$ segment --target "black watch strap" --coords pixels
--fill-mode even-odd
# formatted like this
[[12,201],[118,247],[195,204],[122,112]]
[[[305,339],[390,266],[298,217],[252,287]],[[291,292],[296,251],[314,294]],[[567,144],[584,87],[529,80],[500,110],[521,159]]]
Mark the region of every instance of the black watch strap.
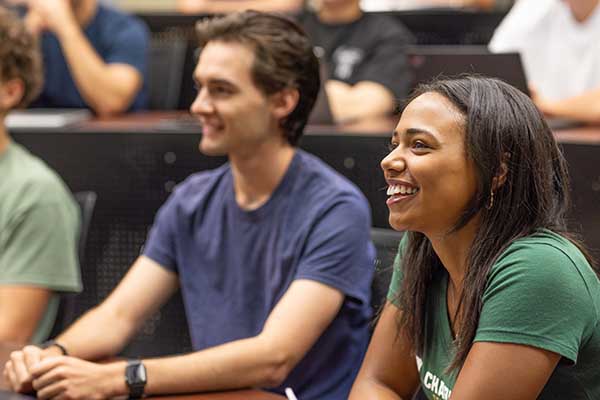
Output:
[[129,399],[139,399],[143,397],[145,387],[147,380],[146,370],[144,365],[141,360],[137,359],[128,360],[127,365],[125,371],[125,380],[127,385],[129,389]]
[[66,348],[61,344],[57,342],[54,340],[47,340],[39,345],[40,348],[45,349],[54,346],[60,349],[60,350],[64,356],[68,356],[68,352]]

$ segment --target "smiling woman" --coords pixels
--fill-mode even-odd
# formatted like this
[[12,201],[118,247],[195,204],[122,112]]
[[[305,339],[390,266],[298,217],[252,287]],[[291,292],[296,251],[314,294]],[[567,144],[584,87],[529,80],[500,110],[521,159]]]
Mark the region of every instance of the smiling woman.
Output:
[[395,229],[408,231],[400,245],[387,303],[382,313],[360,373],[354,385],[351,399],[378,398],[409,399],[420,385],[429,399],[577,399],[600,398],[600,371],[593,364],[600,356],[600,281],[586,252],[567,230],[565,216],[569,203],[565,161],[543,117],[527,97],[509,85],[494,79],[464,76],[456,79],[439,80],[419,87],[406,107],[392,136],[390,153],[381,163],[388,185],[389,222]]

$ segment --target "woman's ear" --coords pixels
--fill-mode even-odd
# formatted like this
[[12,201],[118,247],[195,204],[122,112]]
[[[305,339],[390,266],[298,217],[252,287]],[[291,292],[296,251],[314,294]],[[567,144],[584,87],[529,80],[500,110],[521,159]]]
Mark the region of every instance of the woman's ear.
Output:
[[22,99],[25,91],[24,84],[22,80],[18,78],[14,78],[0,83],[0,108],[4,111],[8,111],[12,109],[18,105]]
[[503,186],[506,181],[508,173],[508,163],[510,159],[510,153],[504,153],[498,170],[496,175],[492,181],[492,190],[494,191]]

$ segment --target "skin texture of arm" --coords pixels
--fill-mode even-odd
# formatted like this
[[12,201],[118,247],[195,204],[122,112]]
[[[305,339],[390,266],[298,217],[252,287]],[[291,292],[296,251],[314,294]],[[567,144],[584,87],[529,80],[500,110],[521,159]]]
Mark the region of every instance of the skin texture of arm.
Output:
[[185,13],[229,13],[251,9],[269,12],[295,12],[301,9],[303,2],[302,0],[236,0],[232,1],[228,0],[177,0],[177,6],[178,10]]
[[[560,359],[558,354],[537,348],[522,345],[503,343],[475,342],[459,374],[450,399],[471,400],[485,399],[494,400],[536,400]],[[352,389],[350,400],[369,399],[410,399],[419,382],[418,374],[414,360],[414,355],[406,343],[397,333],[396,319],[399,311],[396,307],[388,303],[379,321],[361,369]]]
[[[300,361],[337,314],[345,297],[337,290],[314,281],[299,280],[294,282],[271,313],[261,333],[257,336],[224,344],[220,346],[181,356],[144,360],[148,374],[147,394],[171,393],[228,389],[257,386],[275,386],[285,379],[294,366]],[[137,311],[126,311],[134,298],[136,303],[140,303],[140,288],[146,293],[157,293],[156,288],[149,288],[148,270],[141,271],[135,266],[116,290],[98,309],[87,314],[57,340],[75,355],[87,358],[96,358],[114,353],[123,343],[122,339],[139,326],[138,315],[147,315],[147,310],[155,308],[153,304],[140,307],[136,305]],[[15,361],[13,366],[7,366],[6,374],[13,383],[13,389],[27,390],[27,386],[20,383],[19,370],[27,369],[40,398],[49,398],[61,393],[70,398],[105,398],[128,392],[123,379],[125,362],[98,365],[72,357],[46,357],[40,362],[33,362],[23,369],[22,364],[27,365],[26,355],[12,357],[21,358],[24,362]],[[98,338],[97,323],[109,324],[119,332],[112,333],[109,338]],[[114,318],[124,312],[131,315],[123,317],[116,323]],[[158,303],[155,295],[152,302]],[[162,267],[155,265],[151,270]],[[126,328],[117,328],[121,324]],[[49,350],[56,354],[56,349]]]
[[48,289],[30,286],[0,286],[0,330],[0,342],[4,342],[26,343],[32,336],[47,307],[51,294]]
[[419,384],[419,377],[414,354],[406,340],[402,336],[398,335],[397,320],[400,310],[388,301],[379,319],[361,368],[353,386],[349,399],[354,400],[370,399],[375,400],[410,400],[417,389]]
[[522,345],[502,343],[482,342],[475,342],[472,347],[466,360],[459,374],[450,399],[473,400],[484,398],[488,400],[536,400],[561,358],[558,354],[537,348]]
[[90,107],[99,115],[103,116],[126,111],[142,84],[142,76],[135,68],[127,64],[113,63],[109,64],[104,62],[86,38],[71,9],[68,0],[28,0],[29,10],[28,20],[51,31],[56,35],[60,43],[74,81],[82,97]]
[[394,108],[394,99],[393,95],[389,90],[379,83],[368,81],[362,81],[352,86],[346,83],[336,80],[330,80],[325,83],[327,96],[330,103],[332,113],[336,122],[341,123],[379,117],[383,116],[392,112]]
[[600,123],[600,89],[591,90],[580,95],[561,100],[554,101],[544,98],[534,89],[530,88],[532,95],[532,99],[538,108],[545,114],[549,116],[571,119],[594,124]]

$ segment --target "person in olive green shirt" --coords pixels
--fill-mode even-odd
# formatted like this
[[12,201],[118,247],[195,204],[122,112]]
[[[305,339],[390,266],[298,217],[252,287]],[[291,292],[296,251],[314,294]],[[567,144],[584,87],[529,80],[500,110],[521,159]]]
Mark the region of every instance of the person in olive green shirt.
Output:
[[39,91],[42,81],[40,54],[35,39],[30,36],[17,17],[0,6],[0,342],[29,342],[38,343],[47,337],[53,325],[58,306],[58,291],[81,291],[81,282],[77,257],[77,243],[79,224],[79,210],[68,189],[62,181],[45,163],[11,140],[4,125],[7,113],[14,108],[24,107]]
[[410,399],[420,387],[421,395],[431,400],[579,400],[600,399],[600,273],[580,242],[567,230],[566,215],[569,205],[569,188],[566,162],[540,111],[526,95],[500,80],[467,76],[452,79],[441,79],[419,87],[405,108],[391,139],[391,150],[381,163],[388,186],[389,222],[394,229],[406,232],[400,244],[389,294],[349,399]]

